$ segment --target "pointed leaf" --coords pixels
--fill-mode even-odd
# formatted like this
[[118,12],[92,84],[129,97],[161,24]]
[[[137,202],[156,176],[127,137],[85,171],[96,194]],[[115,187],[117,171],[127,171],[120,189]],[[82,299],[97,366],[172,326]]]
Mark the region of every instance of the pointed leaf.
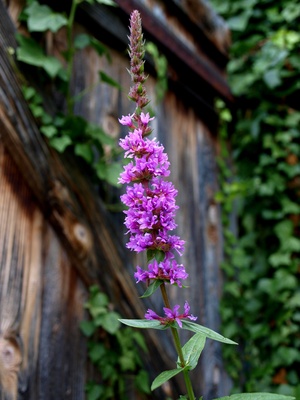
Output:
[[147,254],[147,261],[148,263],[153,259],[155,258],[155,250],[151,249],[147,249],[146,256]]
[[102,71],[100,71],[99,74],[101,81],[119,89],[122,89],[120,84],[104,72]]
[[170,379],[178,374],[184,370],[184,368],[177,368],[177,369],[165,371],[156,377],[152,383],[151,388],[152,392],[154,390]]
[[111,6],[117,7],[116,6],[118,5],[112,0],[96,0],[97,3],[106,5]]
[[166,326],[160,323],[161,322],[157,320],[137,319],[119,319],[120,322],[124,324],[132,327],[145,329],[149,328],[162,330],[167,328],[166,327]]
[[[205,346],[206,336],[201,333],[196,333],[196,334],[192,336],[190,340],[184,345],[182,349],[185,362],[190,368],[190,370],[194,369],[197,366],[199,358],[204,347]],[[179,365],[180,362],[178,357],[177,364]]]
[[145,298],[150,296],[160,287],[163,282],[163,280],[161,280],[155,279],[148,287],[144,293],[141,297],[141,298]]
[[208,328],[192,322],[190,321],[182,320],[182,325],[184,330],[185,329],[192,331],[196,333],[200,333],[204,335],[208,338],[225,343],[230,344],[237,344],[237,343],[229,339],[224,337],[218,333]]
[[165,252],[161,250],[156,250],[155,253],[155,258],[158,263],[162,262],[165,258]]
[[295,399],[294,397],[277,394],[267,393],[243,393],[239,394],[235,394],[233,395],[215,399],[216,400],[291,400]]

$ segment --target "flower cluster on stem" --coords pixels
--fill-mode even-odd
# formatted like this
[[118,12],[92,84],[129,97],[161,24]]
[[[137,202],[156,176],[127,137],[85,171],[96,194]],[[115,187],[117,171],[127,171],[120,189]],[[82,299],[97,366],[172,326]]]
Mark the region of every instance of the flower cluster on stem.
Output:
[[[184,241],[171,233],[176,227],[175,214],[178,207],[175,201],[177,192],[172,183],[165,179],[170,174],[168,157],[162,145],[155,139],[147,138],[152,131],[150,123],[154,118],[142,110],[149,102],[144,84],[147,78],[144,72],[144,44],[139,11],[132,11],[130,22],[130,44],[129,49],[130,61],[130,72],[133,83],[128,97],[136,103],[135,112],[119,119],[120,123],[128,128],[128,134],[124,139],[120,139],[120,145],[125,151],[124,157],[130,160],[120,175],[119,182],[126,185],[126,193],[121,196],[121,200],[127,207],[125,221],[125,225],[130,235],[127,247],[135,252],[150,251],[153,257],[146,271],[138,265],[135,277],[137,282],[150,282],[154,280],[158,280],[182,287],[182,283],[188,276],[183,265],[178,263],[175,257],[175,252],[182,256],[184,249]],[[175,312],[167,315],[168,320],[176,320],[181,327],[180,319]],[[145,318],[152,319],[155,313],[147,312]],[[176,305],[174,311],[180,307]],[[185,317],[190,316],[184,312]],[[188,304],[185,309],[189,308]]]
[[[148,138],[152,131],[150,123],[153,119],[144,109],[149,102],[144,84],[147,78],[144,72],[144,45],[140,14],[136,9],[130,16],[130,34],[129,38],[130,72],[133,83],[128,96],[136,105],[134,113],[122,117],[119,122],[128,128],[128,133],[124,139],[120,139],[120,146],[125,150],[124,157],[129,160],[119,178],[119,183],[126,185],[126,193],[121,196],[121,200],[127,207],[126,211],[125,224],[129,234],[128,249],[137,252],[147,251],[148,266],[146,270],[138,266],[135,273],[136,282],[159,283],[163,300],[165,317],[161,317],[149,308],[145,315],[146,320],[158,320],[161,324],[170,326],[176,348],[180,361],[180,365],[184,367],[185,363],[177,329],[174,324],[182,328],[182,319],[197,320],[194,316],[190,314],[190,305],[185,301],[183,314],[179,312],[180,306],[176,304],[172,309],[170,305],[166,289],[166,284],[176,285],[182,288],[182,283],[188,276],[183,265],[177,262],[175,255],[182,255],[185,242],[171,232],[176,228],[175,215],[178,208],[175,201],[177,191],[171,182],[166,179],[170,174],[168,157],[162,145],[155,139]],[[190,379],[187,370],[183,370],[184,376],[188,393],[189,399],[194,400],[194,396]]]

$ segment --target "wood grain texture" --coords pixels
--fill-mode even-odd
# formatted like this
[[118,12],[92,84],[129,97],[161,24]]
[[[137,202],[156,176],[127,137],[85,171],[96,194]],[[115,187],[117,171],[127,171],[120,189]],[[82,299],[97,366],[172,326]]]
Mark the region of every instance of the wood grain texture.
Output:
[[0,218],[1,224],[0,239],[0,382],[2,399],[47,399],[51,398],[62,399],[82,399],[84,394],[86,354],[85,340],[79,331],[79,322],[84,319],[83,307],[86,291],[70,262],[57,237],[37,206],[36,201],[9,154],[0,144]]
[[[82,314],[84,291],[82,284],[98,283],[124,317],[141,318],[148,307],[161,311],[162,304],[159,297],[143,300],[137,299],[143,290],[143,285],[136,286],[133,278],[134,266],[141,261],[126,250],[122,215],[111,216],[78,166],[52,151],[42,137],[22,95],[18,70],[8,52],[8,46],[14,46],[13,27],[0,0],[0,138],[7,154],[26,183],[27,195],[10,182],[10,191],[14,190],[15,204],[27,227],[22,229],[27,254],[27,267],[22,264],[10,270],[13,257],[7,258],[0,271],[7,303],[10,317],[1,316],[7,329],[0,343],[3,365],[7,365],[0,385],[14,398],[18,383],[20,399],[82,398],[85,366],[82,361],[85,345],[78,334],[78,322]],[[152,98],[151,107],[157,116],[153,124],[154,134],[165,147],[171,162],[171,178],[179,192],[178,234],[187,242],[183,262],[189,274],[189,291],[170,290],[172,301],[179,303],[189,300],[193,314],[198,315],[200,323],[219,331],[219,317],[218,308],[221,284],[219,265],[222,255],[222,235],[220,223],[220,210],[213,200],[217,187],[216,150],[216,132],[210,127],[217,124],[215,119],[209,126],[202,121],[203,110],[190,106],[190,99],[180,96],[171,86],[163,102],[158,104],[155,100],[155,78],[149,77],[147,84],[148,96]],[[118,125],[117,118],[133,111],[133,105],[128,102],[127,95],[131,80],[127,72],[128,60],[125,54],[111,50],[113,64],[98,57],[92,49],[86,49],[76,54],[73,81],[73,95],[98,81],[98,70],[106,72],[122,85],[122,91],[107,85],[98,85],[75,105],[75,112],[104,127],[114,136],[124,136],[127,129]],[[192,376],[198,397],[201,393],[210,398],[226,395],[226,375],[223,370],[219,343],[209,341],[200,365]],[[164,369],[173,369],[176,358],[169,336],[165,332],[145,331],[150,352],[146,360],[153,377]],[[169,389],[171,398],[184,391],[181,378],[177,377],[164,392],[155,392],[152,397],[163,398]],[[4,235],[3,254],[14,247],[14,233]],[[212,107],[212,98],[203,91],[204,98]],[[66,371],[63,385],[58,385],[62,371]],[[27,286],[31,288],[35,302],[27,292]],[[4,210],[1,216],[5,222],[8,214]],[[29,239],[33,234],[36,239],[33,245]],[[84,28],[76,26],[76,31],[85,32]],[[23,293],[22,300],[18,300],[19,292]],[[9,193],[6,181],[4,193]],[[8,288],[11,281],[16,289]],[[173,64],[175,72],[180,65]],[[38,377],[40,385],[33,384]],[[34,314],[34,323],[30,324]],[[27,208],[22,206],[25,201]]]
[[[16,45],[12,33],[14,29],[2,1],[0,1],[0,140],[29,189],[33,200],[33,206],[38,209],[55,230],[62,247],[61,251],[67,254],[65,262],[77,270],[72,272],[87,285],[97,283],[108,295],[123,317],[136,318],[144,316],[145,308],[141,301],[138,301],[138,292],[132,276],[132,258],[124,247],[122,230],[117,231],[111,217],[85,176],[83,176],[75,165],[60,157],[49,147],[42,137],[20,89],[20,74],[9,54],[9,47]],[[45,346],[48,342],[51,361],[49,365],[43,364],[44,386],[50,385],[49,380],[57,386],[60,368],[70,369],[71,359],[64,364],[60,357],[56,358],[61,351],[72,352],[73,342],[63,345],[69,331],[65,325],[58,329],[63,341],[56,339],[51,347],[49,343],[54,327],[48,326],[43,334],[37,335],[31,331],[26,333],[30,340],[30,345],[36,348],[36,344],[32,343],[33,337],[45,341],[38,360],[32,356],[32,361],[27,371],[29,377],[25,379],[24,390],[22,384],[21,368],[14,373],[14,384],[11,391],[13,397],[17,391],[15,385],[17,380],[25,399],[28,392],[28,381],[35,380],[35,370],[43,357],[48,357]],[[149,346],[157,350],[156,357],[146,361],[155,376],[161,369],[164,364],[167,369],[171,368],[172,362],[154,331],[148,331],[145,333]],[[7,282],[14,273],[8,260],[4,273]],[[63,282],[63,264],[59,264],[60,269],[55,286]],[[60,303],[60,313],[64,312],[65,298],[55,292]],[[40,398],[37,394],[38,386],[32,385],[35,391],[29,399]],[[58,371],[55,380],[52,374],[44,373],[46,369]],[[45,282],[46,288],[51,296],[53,284]],[[9,300],[13,307],[18,307],[18,301],[14,301],[13,296]],[[23,285],[23,276],[12,285]],[[46,391],[43,396],[52,400],[51,393]],[[44,292],[40,291],[36,293],[39,302]],[[18,310],[20,317],[27,310]],[[81,365],[78,373],[85,375]],[[63,399],[67,392],[55,398]],[[54,319],[58,311],[52,310]],[[6,250],[6,241],[3,244],[4,254]],[[63,390],[61,385],[54,390]],[[20,265],[19,274],[24,272]],[[83,388],[79,396],[84,396]],[[131,270],[129,274],[124,266]],[[46,306],[52,309],[51,303]],[[22,192],[18,192],[22,200]],[[70,291],[68,285],[65,290]],[[33,326],[28,323],[27,328]],[[45,317],[44,324],[48,321]],[[45,313],[45,307],[41,313]],[[44,264],[48,261],[43,259]]]

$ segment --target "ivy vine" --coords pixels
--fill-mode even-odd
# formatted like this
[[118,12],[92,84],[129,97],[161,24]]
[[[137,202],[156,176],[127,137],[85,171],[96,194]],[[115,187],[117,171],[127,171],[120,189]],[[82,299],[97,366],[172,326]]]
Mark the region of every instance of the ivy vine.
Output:
[[[74,21],[77,8],[82,0],[72,0],[69,14],[54,11],[47,5],[41,4],[36,0],[28,0],[20,16],[20,21],[27,30],[28,34],[17,33],[16,37],[18,44],[16,51],[17,60],[28,65],[36,70],[34,77],[34,86],[27,83],[23,88],[23,92],[31,110],[39,125],[41,133],[46,137],[50,145],[60,153],[67,151],[80,158],[80,165],[89,170],[91,178],[117,187],[117,179],[122,169],[118,156],[119,152],[116,140],[109,136],[101,126],[96,125],[73,113],[74,104],[91,88],[85,88],[82,93],[73,96],[71,89],[71,82],[73,70],[73,62],[75,53],[89,46],[95,50],[100,57],[106,57],[111,62],[109,50],[99,41],[86,33],[74,35]],[[66,50],[57,57],[46,53],[46,39],[49,34],[55,35],[61,29],[65,29],[66,43]],[[65,104],[62,111],[54,110],[49,111],[45,106],[45,91],[48,91],[48,96],[59,92],[65,99]],[[121,89],[120,85],[103,71],[99,71],[99,81],[95,85],[102,83]],[[114,2],[110,0],[89,0],[89,3],[99,3],[114,6]],[[37,88],[42,86],[43,92]]]
[[[228,371],[233,378],[236,390],[253,391],[270,391],[294,396],[300,400],[300,288],[299,284],[300,268],[300,202],[300,109],[299,105],[300,83],[300,37],[299,28],[300,4],[292,0],[242,0],[238,2],[211,0],[218,13],[226,20],[232,33],[231,59],[228,66],[229,83],[236,98],[236,106],[229,117],[227,108],[222,109],[225,116],[222,121],[223,143],[223,157],[220,161],[222,183],[218,199],[223,206],[223,221],[225,228],[225,261],[223,267],[226,277],[221,311],[224,335],[240,343],[239,349],[224,346],[224,354]],[[232,212],[238,215],[237,233],[232,230]],[[231,153],[235,172],[234,177],[227,161]],[[226,143],[229,139],[232,150],[227,151]]]
[[87,400],[107,400],[117,398],[121,400],[128,400],[129,396],[129,392],[136,392],[141,400],[147,398],[150,393],[149,377],[147,372],[143,367],[141,356],[141,352],[147,354],[147,347],[143,335],[129,327],[122,326],[119,320],[121,317],[118,313],[111,309],[112,307],[106,294],[101,292],[98,286],[94,285],[89,288],[89,300],[84,304],[90,315],[90,319],[81,322],[81,329],[83,333],[88,339],[88,354],[90,360],[100,374],[100,378],[95,381],[91,379],[86,385]]

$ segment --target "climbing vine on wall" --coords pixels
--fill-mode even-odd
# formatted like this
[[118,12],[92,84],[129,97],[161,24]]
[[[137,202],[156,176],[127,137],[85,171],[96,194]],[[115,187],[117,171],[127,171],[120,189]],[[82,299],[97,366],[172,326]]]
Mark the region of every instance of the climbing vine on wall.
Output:
[[[300,264],[300,111],[300,36],[299,29],[300,5],[292,0],[242,0],[238,2],[211,0],[217,11],[224,17],[232,32],[231,59],[228,66],[229,83],[236,97],[236,105],[232,113],[232,122],[223,118],[222,133],[230,141],[234,168],[230,169],[224,159],[220,161],[222,181],[222,189],[218,196],[224,211],[226,261],[223,266],[226,277],[222,307],[223,333],[240,343],[239,348],[223,348],[228,370],[237,389],[250,391],[259,390],[270,390],[293,395],[300,400],[300,293],[299,286]],[[231,212],[238,214],[237,234],[231,230]],[[223,156],[228,156],[223,140]]]
[[[71,1],[69,13],[57,12],[48,6],[36,0],[27,0],[19,19],[26,34],[17,33],[16,37],[18,44],[16,51],[17,60],[30,66],[28,77],[33,84],[26,82],[23,87],[24,95],[34,116],[39,124],[41,133],[45,136],[52,147],[59,152],[69,152],[78,158],[81,166],[87,168],[91,177],[99,181],[115,186],[122,167],[118,159],[118,147],[116,141],[105,132],[102,127],[91,123],[73,112],[75,102],[87,93],[92,88],[84,88],[83,92],[75,95],[72,92],[72,81],[73,65],[75,54],[87,47],[91,47],[98,53],[99,57],[106,57],[108,62],[112,62],[108,49],[99,41],[86,33],[74,34],[75,15],[78,7],[82,1],[76,0]],[[56,56],[47,51],[47,42],[53,41],[54,36],[61,30],[65,33],[65,50]],[[99,80],[94,85],[105,84],[121,89],[119,84],[102,70],[99,73]],[[49,98],[60,95],[65,101],[60,110],[56,110],[56,104],[49,104]],[[110,0],[90,0],[89,3],[98,3],[113,6],[114,2]],[[34,73],[34,80],[29,77]]]

